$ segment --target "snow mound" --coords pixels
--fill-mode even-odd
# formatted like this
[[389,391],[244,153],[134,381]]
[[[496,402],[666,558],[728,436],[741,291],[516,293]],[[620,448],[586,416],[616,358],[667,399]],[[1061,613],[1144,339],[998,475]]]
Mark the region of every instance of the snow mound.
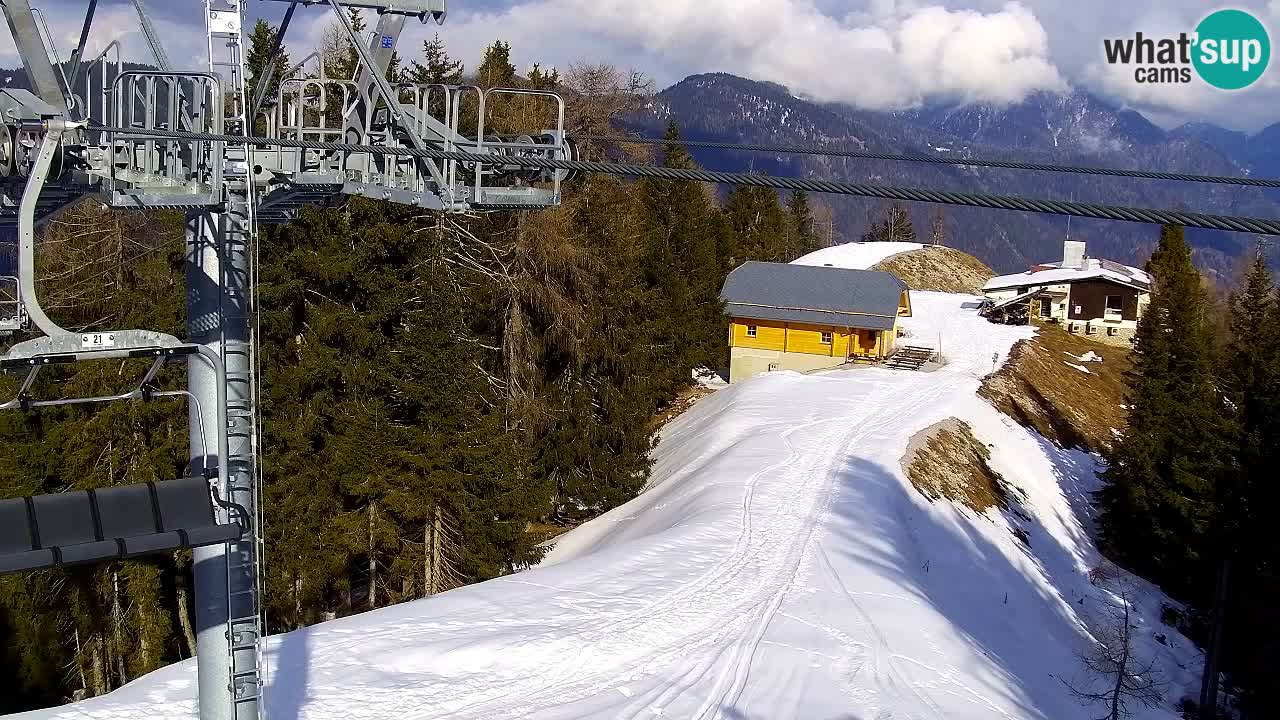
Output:
[[926,246],[919,243],[899,242],[851,242],[818,250],[794,260],[792,264],[815,266],[830,266],[849,269],[867,269],[888,258],[902,253],[920,249]]
[[[931,373],[896,372],[876,367],[762,375],[711,394],[663,429],[650,485],[640,497],[563,536],[540,567],[507,577],[268,639],[266,701],[272,720],[476,718],[941,718],[968,720],[1093,717],[1065,689],[1081,672],[1075,653],[1089,642],[1089,627],[1119,600],[1099,582],[1101,559],[1089,538],[1088,493],[1096,487],[1094,457],[1052,445],[975,396],[981,380],[1031,328],[991,325],[975,314],[976,297],[920,292],[908,323],[916,336],[944,342],[950,363]],[[978,513],[922,496],[906,479],[899,464],[913,434],[951,417],[963,420],[990,451],[989,466],[1013,488],[1014,508]],[[186,662],[150,674],[110,695],[27,717],[91,720],[194,718],[194,664]],[[1200,659],[1190,642],[1158,621],[1163,595],[1133,577],[1135,655],[1152,659],[1173,689],[1172,698],[1194,685]],[[1173,720],[1172,706],[1135,712],[1143,720]]]

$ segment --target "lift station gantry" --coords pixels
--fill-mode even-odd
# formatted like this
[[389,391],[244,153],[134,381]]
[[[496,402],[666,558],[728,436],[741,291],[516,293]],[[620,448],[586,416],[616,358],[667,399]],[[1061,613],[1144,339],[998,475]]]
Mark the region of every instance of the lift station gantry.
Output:
[[[0,88],[0,227],[17,228],[18,277],[0,279],[0,334],[18,338],[0,358],[0,369],[22,378],[13,398],[0,398],[0,408],[30,411],[46,406],[164,398],[185,399],[189,410],[190,470],[186,478],[134,486],[0,500],[0,572],[113,560],[190,547],[194,553],[199,707],[201,720],[253,720],[262,716],[260,532],[257,359],[253,333],[256,231],[259,224],[289,222],[307,205],[330,205],[356,195],[444,212],[542,208],[558,205],[565,171],[531,169],[504,163],[504,158],[575,159],[564,130],[565,102],[556,93],[509,88],[391,83],[385,72],[407,20],[444,23],[446,0],[313,0],[288,3],[273,56],[299,6],[326,5],[359,57],[352,77],[326,77],[321,58],[317,75],[296,75],[304,66],[280,69],[272,58],[251,97],[245,75],[245,0],[204,0],[207,58],[170,57],[139,0],[133,0],[155,70],[127,70],[118,40],[85,60],[97,0],[89,0],[78,46],[62,59],[42,16],[24,0],[0,0],[31,89]],[[44,312],[37,293],[37,228],[68,204],[89,196],[110,207],[181,209],[186,217],[187,338],[137,328],[79,333],[62,328]],[[111,396],[51,399],[36,397],[36,377],[48,365],[131,358],[150,359],[148,369],[134,386]],[[507,136],[485,130],[495,104],[535,106],[547,126]],[[163,366],[183,363],[188,371],[186,389],[161,389],[156,381]],[[361,37],[350,22],[349,7],[373,11],[379,19],[371,37]],[[429,159],[421,154],[429,150],[492,156],[492,162]],[[252,136],[308,143],[314,147],[261,146]],[[263,96],[278,71],[281,78],[275,98]]]

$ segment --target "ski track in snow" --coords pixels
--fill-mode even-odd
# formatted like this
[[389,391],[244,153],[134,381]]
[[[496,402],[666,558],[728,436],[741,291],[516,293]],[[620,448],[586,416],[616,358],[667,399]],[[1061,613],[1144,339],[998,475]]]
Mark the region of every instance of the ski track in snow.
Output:
[[[1072,678],[1088,609],[1108,597],[1085,577],[1099,559],[1086,533],[1095,461],[1083,453],[1058,449],[1017,425],[974,395],[984,374],[1032,329],[993,325],[975,315],[976,297],[915,292],[915,317],[905,321],[915,337],[942,340],[949,363],[931,374],[862,367],[803,375],[786,372],[757,377],[706,397],[664,429],[649,487],[640,497],[561,537],[542,566],[515,575],[268,639],[266,693],[270,720],[485,718],[681,718],[739,720],[766,718],[901,720],[1082,717],[1089,712],[1071,699],[1059,677]],[[944,502],[931,503],[910,487],[898,464],[913,434],[947,417],[961,417],[992,450],[992,466],[1026,495],[1019,504],[1031,533],[1030,549],[1012,537],[1013,517],[994,511],[979,515]],[[195,666],[186,661],[153,673],[103,698],[30,714],[28,718],[192,720]],[[1175,685],[1192,686],[1198,657],[1185,639],[1158,623],[1159,593],[1145,585],[1138,630],[1143,652],[1156,652],[1153,633],[1169,637],[1161,662]],[[1162,720],[1175,716],[1166,707],[1134,716]]]

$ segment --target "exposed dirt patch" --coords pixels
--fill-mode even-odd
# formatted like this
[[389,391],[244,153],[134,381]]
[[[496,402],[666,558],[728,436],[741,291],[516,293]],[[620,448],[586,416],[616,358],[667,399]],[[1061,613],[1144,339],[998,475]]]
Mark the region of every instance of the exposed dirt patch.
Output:
[[653,429],[658,430],[687,410],[700,399],[715,392],[716,390],[699,385],[695,385],[683,391],[670,403],[661,410],[653,419]]
[[1070,334],[1055,325],[1040,326],[1036,337],[1021,341],[1014,346],[1008,361],[1000,370],[985,379],[978,393],[1008,415],[1061,446],[1103,452],[1109,450],[1126,424],[1124,373],[1130,368],[1129,349],[1098,344]]
[[581,522],[572,522],[561,524],[542,522],[531,522],[526,525],[525,533],[530,536],[535,545],[548,543],[582,524]]
[[1009,508],[1009,495],[1002,477],[989,466],[990,450],[976,438],[968,424],[955,418],[949,418],[919,432],[913,437],[901,462],[905,473],[917,490],[932,500],[947,498],[979,512],[995,507],[1005,510]]
[[921,249],[895,255],[875,265],[872,269],[891,272],[903,280],[911,290],[934,291],[953,293],[981,294],[981,288],[994,274],[992,270],[975,257],[961,251],[942,246],[928,246]]

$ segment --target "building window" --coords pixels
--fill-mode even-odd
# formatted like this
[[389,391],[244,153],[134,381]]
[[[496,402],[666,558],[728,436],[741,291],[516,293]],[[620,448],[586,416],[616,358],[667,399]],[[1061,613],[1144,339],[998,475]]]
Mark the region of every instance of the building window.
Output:
[[828,345],[832,344],[832,332],[828,331],[821,331],[821,343]]
[[1123,312],[1123,300],[1122,296],[1110,295],[1105,296],[1105,319],[1110,320],[1121,320]]
[[1052,300],[1049,298],[1039,298],[1039,313],[1041,318],[1048,318],[1052,316]]
[[757,337],[757,326],[753,325],[748,325],[746,331],[746,336],[752,338]]

